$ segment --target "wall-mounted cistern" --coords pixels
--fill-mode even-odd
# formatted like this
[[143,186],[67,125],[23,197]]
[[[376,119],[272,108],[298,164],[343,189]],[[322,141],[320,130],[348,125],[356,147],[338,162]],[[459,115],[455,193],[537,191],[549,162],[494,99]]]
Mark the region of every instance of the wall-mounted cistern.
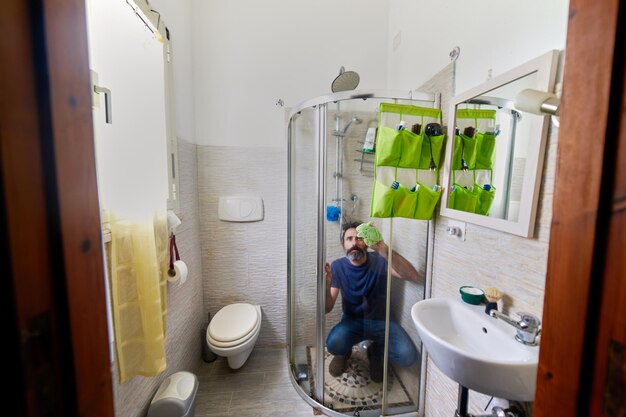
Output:
[[529,313],[523,313],[525,312],[516,313],[520,316],[520,320],[517,321],[500,312],[497,310],[491,310],[489,314],[492,317],[503,320],[505,322],[516,328],[517,332],[515,339],[521,343],[532,346],[537,345],[537,337],[540,333],[540,320],[535,316]]

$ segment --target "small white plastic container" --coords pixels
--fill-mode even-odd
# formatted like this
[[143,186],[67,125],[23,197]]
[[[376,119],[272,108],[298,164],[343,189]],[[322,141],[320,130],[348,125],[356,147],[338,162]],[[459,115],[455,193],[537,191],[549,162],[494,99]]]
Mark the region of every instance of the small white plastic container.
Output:
[[168,376],[162,383],[151,402],[147,416],[150,417],[195,417],[195,399],[199,383],[197,377],[193,373],[182,371]]

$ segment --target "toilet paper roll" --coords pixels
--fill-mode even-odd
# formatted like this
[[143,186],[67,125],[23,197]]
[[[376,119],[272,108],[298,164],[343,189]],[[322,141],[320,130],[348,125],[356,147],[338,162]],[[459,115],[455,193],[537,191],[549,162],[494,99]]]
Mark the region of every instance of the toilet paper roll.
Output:
[[188,274],[188,268],[184,261],[179,260],[174,262],[174,270],[175,274],[173,276],[169,274],[167,280],[170,282],[174,282],[179,281],[179,285],[182,285],[186,281]]

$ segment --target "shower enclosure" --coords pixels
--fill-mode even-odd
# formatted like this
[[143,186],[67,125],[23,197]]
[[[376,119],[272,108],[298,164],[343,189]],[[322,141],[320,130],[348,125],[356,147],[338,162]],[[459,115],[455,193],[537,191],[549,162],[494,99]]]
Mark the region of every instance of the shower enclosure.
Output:
[[[289,183],[288,254],[288,331],[287,336],[290,376],[295,389],[312,406],[331,416],[353,415],[374,416],[407,413],[423,414],[424,368],[421,345],[410,317],[410,308],[416,302],[424,298],[429,290],[430,262],[433,233],[432,222],[399,218],[389,219],[369,219],[369,209],[374,176],[374,153],[364,151],[363,145],[368,129],[376,129],[379,104],[383,102],[418,105],[424,107],[439,107],[439,98],[432,94],[420,93],[409,95],[378,91],[344,91],[306,101],[292,111],[288,123]],[[418,352],[418,359],[409,366],[398,366],[387,358],[389,349],[396,341],[385,335],[384,375],[381,383],[372,381],[369,375],[368,349],[372,342],[365,339],[353,347],[348,367],[341,377],[332,377],[327,368],[333,357],[325,350],[325,341],[329,331],[341,320],[342,307],[339,299],[331,312],[325,313],[326,282],[325,277],[325,264],[345,255],[340,239],[341,223],[348,221],[366,222],[371,220],[382,232],[386,243],[414,266],[418,273],[418,282],[387,278],[387,314],[405,330]]]

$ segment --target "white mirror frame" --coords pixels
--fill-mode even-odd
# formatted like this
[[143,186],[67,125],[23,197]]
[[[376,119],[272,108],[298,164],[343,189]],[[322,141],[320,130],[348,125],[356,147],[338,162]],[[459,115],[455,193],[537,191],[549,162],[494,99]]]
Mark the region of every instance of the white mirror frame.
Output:
[[[180,203],[179,194],[180,186],[178,160],[178,153],[175,118],[175,104],[173,75],[172,44],[168,29],[159,12],[152,7],[148,0],[131,0],[139,10],[142,14],[138,15],[145,23],[149,30],[158,32],[158,36],[163,46],[164,76],[165,92],[165,103],[167,147],[168,191],[167,209],[174,211],[175,214],[180,215]],[[146,21],[147,19],[152,26],[149,26]]]
[[483,95],[488,95],[490,91],[514,81],[534,72],[537,72],[537,84],[535,89],[548,92],[554,91],[559,55],[558,49],[545,54],[452,98],[450,108],[445,160],[442,172],[444,188],[442,197],[440,215],[446,217],[529,238],[533,236],[536,212],[539,195],[549,120],[549,116],[545,115],[542,122],[532,127],[523,180],[518,221],[512,221],[448,208],[448,200],[452,175],[451,169],[453,156],[454,134],[456,123],[456,106],[472,98]]

